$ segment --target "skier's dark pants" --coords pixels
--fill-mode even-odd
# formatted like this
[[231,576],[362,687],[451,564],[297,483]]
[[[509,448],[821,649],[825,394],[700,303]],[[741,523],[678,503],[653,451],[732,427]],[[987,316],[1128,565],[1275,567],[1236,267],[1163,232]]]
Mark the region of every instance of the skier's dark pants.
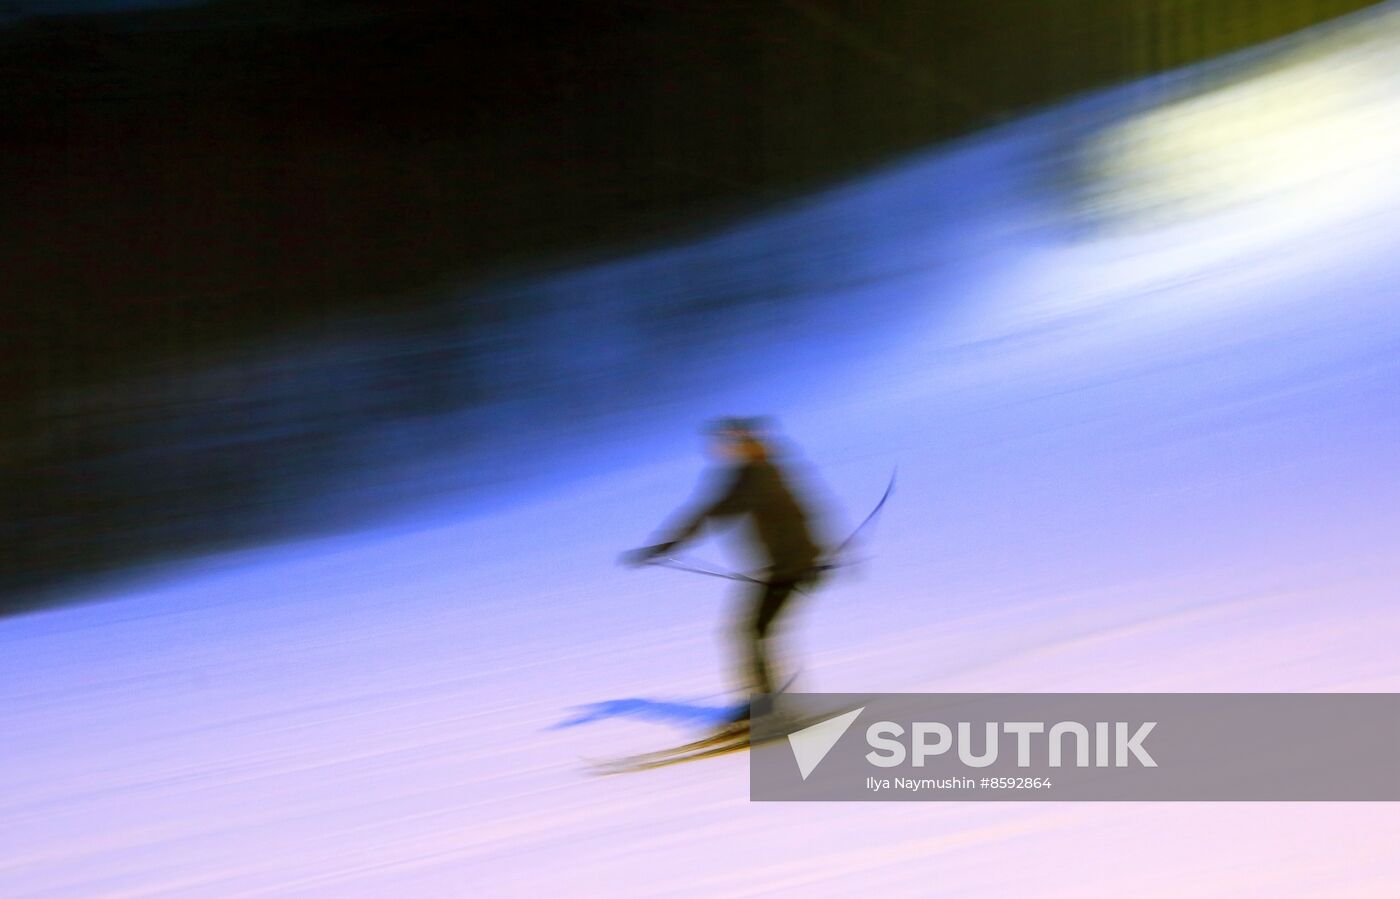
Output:
[[[780,577],[758,585],[752,595],[748,614],[741,619],[740,627],[736,636],[746,663],[747,686],[752,692],[772,694],[778,691],[768,659],[766,643],[771,629],[781,613],[786,609],[793,593],[809,590],[817,582],[817,572],[811,570],[796,577]],[[742,720],[750,717],[751,709],[747,703],[735,719]]]

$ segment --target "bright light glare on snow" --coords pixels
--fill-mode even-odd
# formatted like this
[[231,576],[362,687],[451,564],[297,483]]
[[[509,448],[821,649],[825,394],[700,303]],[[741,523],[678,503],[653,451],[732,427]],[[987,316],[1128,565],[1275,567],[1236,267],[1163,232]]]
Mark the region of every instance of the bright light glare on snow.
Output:
[[1247,77],[1135,117],[1099,138],[1090,152],[1098,185],[1092,205],[1100,215],[1132,225],[1156,225],[1207,214],[1251,211],[1246,226],[1256,236],[1307,227],[1400,192],[1400,57],[1393,50],[1400,33],[1392,19],[1378,19],[1373,30],[1345,55],[1309,50]]

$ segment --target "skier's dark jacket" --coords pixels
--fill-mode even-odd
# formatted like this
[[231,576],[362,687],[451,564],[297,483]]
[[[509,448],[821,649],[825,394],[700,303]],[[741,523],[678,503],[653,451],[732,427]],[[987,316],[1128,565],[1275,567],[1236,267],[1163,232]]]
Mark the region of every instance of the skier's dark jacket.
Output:
[[799,504],[777,467],[765,458],[733,467],[722,475],[719,495],[703,505],[673,530],[665,547],[677,545],[692,537],[711,519],[747,516],[750,520],[754,534],[768,557],[771,579],[778,580],[801,578],[818,564],[822,551],[811,536],[807,515]]

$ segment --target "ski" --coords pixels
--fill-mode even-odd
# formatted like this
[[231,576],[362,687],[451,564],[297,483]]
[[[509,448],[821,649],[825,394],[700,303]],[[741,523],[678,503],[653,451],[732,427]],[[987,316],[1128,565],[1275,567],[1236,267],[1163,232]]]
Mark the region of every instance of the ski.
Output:
[[642,771],[710,758],[747,750],[754,746],[786,739],[789,735],[859,707],[843,707],[816,714],[782,718],[781,727],[756,740],[752,738],[748,727],[722,731],[692,742],[655,751],[612,759],[588,760],[591,767],[596,774],[615,774]]
[[593,764],[594,773],[602,775],[630,773],[666,767],[687,762],[696,761],[748,750],[751,742],[745,734],[721,739],[698,741],[699,747],[689,743],[690,748],[681,747],[608,761],[597,762]]
[[610,759],[590,760],[589,764],[596,768],[631,768],[659,760],[682,756],[724,745],[742,739],[746,744],[748,739],[747,728],[732,730],[723,730],[712,733],[693,741],[652,751]]

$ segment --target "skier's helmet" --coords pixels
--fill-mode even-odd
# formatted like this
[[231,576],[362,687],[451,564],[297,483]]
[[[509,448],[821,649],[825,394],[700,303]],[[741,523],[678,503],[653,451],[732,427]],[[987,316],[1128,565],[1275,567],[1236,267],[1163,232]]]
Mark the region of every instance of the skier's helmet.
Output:
[[715,441],[721,454],[727,456],[736,456],[747,461],[756,461],[766,458],[767,452],[763,435],[768,429],[769,423],[767,419],[756,417],[726,417],[714,420],[707,425],[706,431]]

